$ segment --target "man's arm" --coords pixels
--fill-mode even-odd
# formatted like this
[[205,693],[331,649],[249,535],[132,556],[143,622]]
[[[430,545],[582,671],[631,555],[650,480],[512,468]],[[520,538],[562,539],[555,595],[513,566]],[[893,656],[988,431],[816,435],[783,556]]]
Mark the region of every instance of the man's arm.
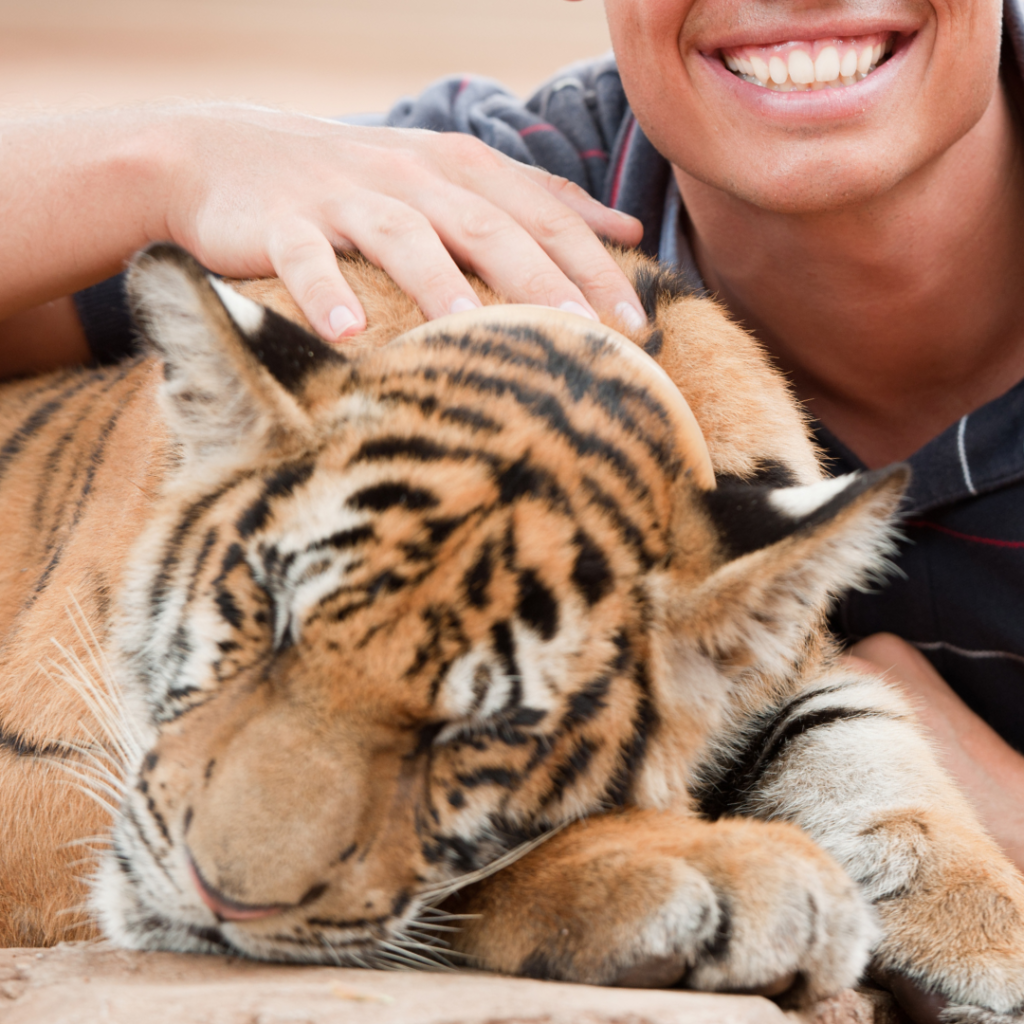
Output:
[[82,363],[90,359],[90,350],[72,297],[63,297],[17,313],[0,323],[0,380],[10,377],[40,373],[68,365]]
[[851,648],[850,661],[869,671],[882,672],[889,681],[903,691],[915,705],[919,719],[932,738],[941,760],[973,804],[982,822],[1018,868],[1024,870],[1024,756],[1011,747],[984,721],[966,706],[921,653],[905,641],[890,634],[875,634]]
[[460,268],[470,268],[513,300],[573,308],[587,315],[628,307],[640,319],[644,313],[630,285],[593,232],[633,245],[642,230],[635,220],[601,206],[576,185],[509,159],[467,136],[349,125],[240,105],[219,104],[92,112],[61,117],[0,121],[0,347],[17,344],[21,324],[12,317],[101,280],[121,269],[129,255],[152,240],[174,240],[211,269],[231,277],[280,276],[316,330],[329,341],[359,331],[365,324],[364,312],[338,270],[334,250],[355,247],[387,270],[431,318],[479,302]]

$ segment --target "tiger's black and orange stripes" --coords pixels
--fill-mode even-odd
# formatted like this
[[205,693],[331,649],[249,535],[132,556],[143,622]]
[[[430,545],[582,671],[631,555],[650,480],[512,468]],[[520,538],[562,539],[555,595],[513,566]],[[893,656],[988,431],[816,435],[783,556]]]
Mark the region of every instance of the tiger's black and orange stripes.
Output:
[[[715,308],[639,257],[619,253],[651,317],[635,337],[554,311],[494,305],[429,324],[379,271],[357,259],[346,266],[372,324],[360,348],[330,349],[307,332],[277,282],[226,285],[170,245],[140,255],[130,278],[135,316],[152,354],[126,366],[6,385],[0,407],[0,510],[10,535],[0,581],[0,771],[14,838],[0,849],[0,928],[7,943],[55,941],[60,910],[79,900],[65,843],[108,829],[89,897],[96,923],[121,944],[330,963],[417,965],[452,957],[523,975],[623,984],[686,983],[694,988],[781,991],[802,1002],[854,982],[870,956],[963,1004],[1013,1019],[1020,991],[1023,890],[936,767],[901,700],[877,681],[840,668],[822,624],[832,596],[880,570],[905,476],[902,469],[824,481],[797,410],[754,343]],[[952,944],[943,900],[979,893]],[[58,781],[62,768],[106,796],[110,817]],[[970,965],[943,950],[979,948]],[[992,934],[991,900],[1007,908]]]

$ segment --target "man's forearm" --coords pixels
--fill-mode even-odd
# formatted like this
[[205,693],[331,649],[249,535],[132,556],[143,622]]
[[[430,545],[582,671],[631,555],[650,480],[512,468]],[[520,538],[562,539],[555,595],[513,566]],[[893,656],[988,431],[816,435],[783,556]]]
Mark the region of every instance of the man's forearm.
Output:
[[153,111],[129,110],[78,114],[66,117],[0,122],[0,224],[0,320],[82,288],[120,270],[126,257],[150,240],[167,236],[165,221],[176,156],[163,130],[165,122]]
[[66,296],[15,314],[0,323],[0,380],[10,377],[45,372],[62,366],[84,362],[90,358],[91,353],[72,297]]
[[882,672],[910,698],[917,710],[919,719],[932,737],[941,760],[971,801],[984,825],[1020,869],[1024,871],[1024,756],[1008,745],[996,731],[966,706],[919,651],[893,635],[881,634],[864,640],[852,648],[853,659],[869,670]]

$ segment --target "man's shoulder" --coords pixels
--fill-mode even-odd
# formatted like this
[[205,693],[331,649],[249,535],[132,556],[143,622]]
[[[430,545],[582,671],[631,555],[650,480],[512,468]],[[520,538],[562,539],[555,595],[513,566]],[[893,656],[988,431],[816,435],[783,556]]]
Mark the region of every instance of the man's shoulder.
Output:
[[390,126],[472,134],[488,145],[521,162],[537,166],[572,180],[594,195],[602,194],[611,151],[629,110],[613,55],[608,54],[567,66],[550,77],[528,99],[522,99],[493,79],[474,75],[451,75],[436,81],[417,96],[400,100],[382,122]]

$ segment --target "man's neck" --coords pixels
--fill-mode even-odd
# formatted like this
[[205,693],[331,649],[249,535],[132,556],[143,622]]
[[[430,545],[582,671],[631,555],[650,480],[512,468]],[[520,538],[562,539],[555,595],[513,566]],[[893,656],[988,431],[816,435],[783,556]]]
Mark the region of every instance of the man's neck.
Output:
[[675,173],[690,218],[696,259],[709,288],[765,343],[812,413],[871,467],[905,458],[956,420],[1006,391],[1024,376],[1024,167],[1010,108],[1001,90],[977,125],[941,157],[874,202],[809,216],[763,211],[702,183],[677,168]]

